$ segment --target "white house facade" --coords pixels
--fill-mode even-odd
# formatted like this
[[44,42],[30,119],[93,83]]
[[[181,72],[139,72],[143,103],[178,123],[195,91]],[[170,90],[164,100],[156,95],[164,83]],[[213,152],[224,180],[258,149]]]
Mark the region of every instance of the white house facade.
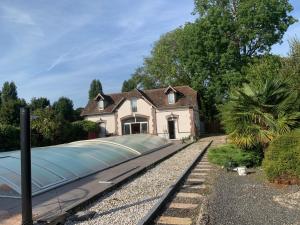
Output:
[[186,137],[199,135],[200,129],[199,110],[197,96],[197,92],[187,86],[182,86],[172,87],[170,86],[166,88],[147,90],[142,90],[136,89],[129,92],[119,93],[106,95],[102,93],[98,94],[92,101],[91,99],[81,114],[85,119],[99,123],[100,128],[99,137],[115,135],[123,135],[143,133],[147,133],[157,135],[171,139],[181,139]]

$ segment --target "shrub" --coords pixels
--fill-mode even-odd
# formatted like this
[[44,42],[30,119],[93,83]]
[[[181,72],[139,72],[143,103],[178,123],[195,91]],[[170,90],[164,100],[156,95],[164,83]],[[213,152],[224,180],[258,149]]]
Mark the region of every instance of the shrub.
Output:
[[226,168],[231,167],[243,166],[250,167],[256,166],[260,165],[261,161],[261,155],[259,152],[251,151],[245,151],[232,144],[227,144],[214,148],[212,148],[208,153],[208,157],[209,161],[215,164],[226,167]]
[[273,182],[276,181],[293,181],[300,182],[300,130],[297,130],[290,133],[281,136],[275,139],[270,145],[267,149],[265,154],[265,158],[263,161],[263,168],[266,174],[268,179]]
[[20,139],[19,134],[20,136],[20,129],[11,125],[1,124],[0,125],[0,151],[6,151],[14,149],[18,149],[20,144],[19,139]]
[[96,123],[91,121],[83,120],[81,121],[76,121],[72,123],[72,134],[73,140],[87,139],[88,138],[88,134],[92,132],[98,132],[99,130],[99,125]]
[[258,148],[265,149],[271,141],[278,136],[289,132],[294,129],[300,127],[300,117],[298,95],[297,91],[291,87],[290,83],[286,80],[285,80],[269,76],[256,80],[252,81],[248,84],[244,84],[242,88],[238,89],[234,88],[229,96],[228,102],[219,107],[221,114],[221,120],[223,124],[231,142],[244,149],[256,149]]

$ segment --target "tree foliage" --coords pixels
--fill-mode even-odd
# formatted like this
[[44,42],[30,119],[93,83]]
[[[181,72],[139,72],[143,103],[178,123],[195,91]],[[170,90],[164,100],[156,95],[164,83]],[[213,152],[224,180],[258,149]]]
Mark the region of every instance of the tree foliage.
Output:
[[[125,86],[135,87],[150,88],[172,85],[189,85],[200,93],[202,100],[201,105],[205,115],[212,119],[218,112],[216,106],[226,101],[231,87],[235,86],[239,87],[242,83],[246,81],[244,70],[256,57],[269,53],[271,46],[281,41],[283,35],[289,26],[295,22],[294,18],[288,14],[292,11],[292,6],[285,0],[248,0],[195,0],[195,14],[199,15],[195,22],[186,24],[164,35],[155,43],[150,55],[144,59],[143,66],[133,75],[131,79],[125,82]],[[141,85],[145,79],[151,81],[149,86]]]
[[92,81],[90,85],[89,94],[89,98],[90,100],[95,98],[99,93],[103,93],[102,86],[102,85],[100,81],[95,79],[95,80]]
[[33,97],[35,98],[32,98],[30,103],[30,107],[32,111],[39,109],[43,109],[50,106],[50,100],[48,100],[48,99],[44,97],[37,98]]
[[18,96],[17,95],[17,90],[16,86],[14,82],[5,82],[3,85],[1,93],[1,102],[3,103],[7,102],[11,100],[17,100]]
[[73,113],[74,109],[73,108],[73,104],[72,100],[66,97],[60,97],[57,101],[53,103],[53,108],[57,116],[62,120],[70,121],[70,123],[73,119]]
[[45,145],[53,143],[55,143],[57,138],[57,131],[60,127],[59,126],[59,121],[56,115],[54,110],[50,108],[40,108],[36,110],[33,113],[36,118],[33,120],[31,125],[32,129],[33,141],[33,145],[38,146]]
[[279,135],[287,133],[300,126],[300,113],[298,110],[297,102],[298,94],[290,85],[287,81],[281,79],[269,77],[261,77],[259,82],[255,81],[245,85],[241,88],[232,92],[227,103],[220,107],[222,122],[232,142],[244,149],[252,149],[256,147],[261,148],[265,148],[269,142]]
[[2,103],[0,111],[0,123],[13,125],[18,126],[19,126],[20,121],[19,116],[20,118],[20,108],[27,105],[24,99],[18,99],[16,100],[7,100],[3,103]]
[[282,64],[281,75],[282,73],[284,77],[288,77],[291,81],[293,88],[297,89],[300,94],[300,40],[295,38],[290,41],[290,51],[288,56],[282,59]]

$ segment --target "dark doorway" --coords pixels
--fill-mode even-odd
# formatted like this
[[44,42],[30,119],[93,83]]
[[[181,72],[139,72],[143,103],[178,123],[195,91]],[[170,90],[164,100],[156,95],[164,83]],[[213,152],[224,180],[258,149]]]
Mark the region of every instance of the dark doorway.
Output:
[[169,138],[170,139],[174,139],[176,138],[175,133],[175,121],[173,120],[169,120],[168,123]]
[[132,123],[131,126],[132,134],[137,134],[141,133],[140,130],[140,123]]

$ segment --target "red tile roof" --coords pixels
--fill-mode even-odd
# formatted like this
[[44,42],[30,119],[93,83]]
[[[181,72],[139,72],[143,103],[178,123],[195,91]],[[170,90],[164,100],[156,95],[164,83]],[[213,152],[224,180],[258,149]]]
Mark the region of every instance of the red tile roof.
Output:
[[87,105],[82,112],[80,116],[94,115],[112,113],[127,99],[131,99],[133,97],[139,98],[143,98],[155,107],[159,109],[177,108],[184,107],[196,107],[198,103],[197,102],[197,92],[188,86],[177,86],[173,87],[177,92],[176,100],[175,104],[168,104],[168,98],[165,92],[166,88],[153,89],[149,90],[140,90],[136,89],[132,91],[128,92],[118,93],[103,95],[105,99],[106,103],[106,107],[101,111],[98,106],[98,101],[94,99],[89,101]]

